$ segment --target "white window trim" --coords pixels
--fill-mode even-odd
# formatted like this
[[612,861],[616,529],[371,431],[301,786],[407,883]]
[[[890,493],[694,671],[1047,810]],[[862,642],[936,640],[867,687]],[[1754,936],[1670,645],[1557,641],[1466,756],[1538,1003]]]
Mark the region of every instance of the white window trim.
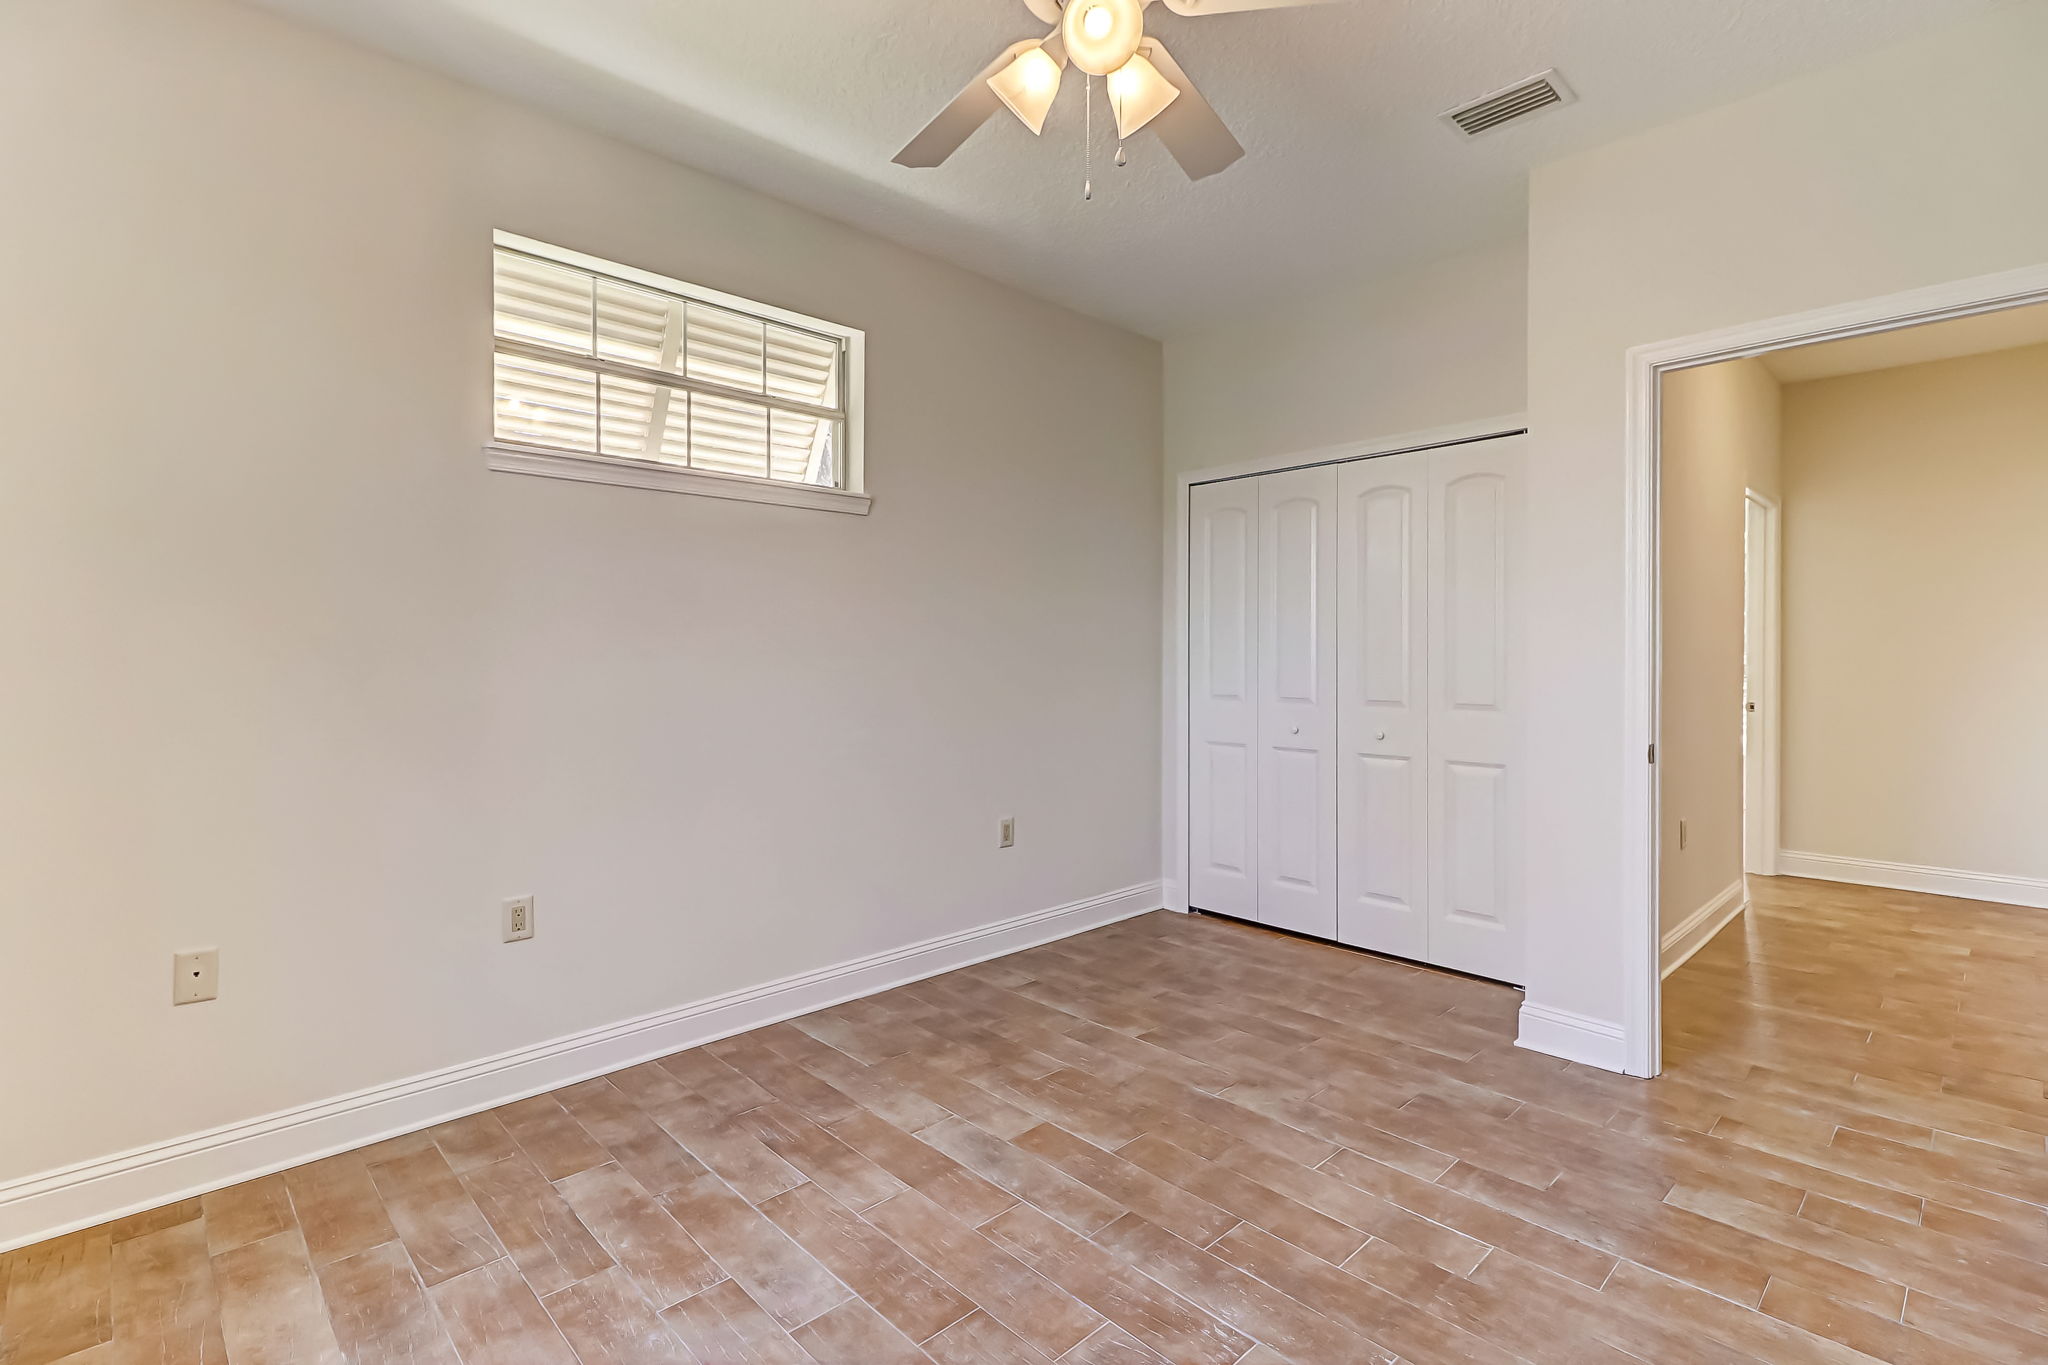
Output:
[[838,488],[774,481],[686,468],[666,463],[574,453],[548,448],[493,442],[485,446],[486,463],[494,471],[759,503],[864,515],[869,512],[872,499],[866,494]]
[[864,452],[865,332],[500,230],[493,232],[494,245],[604,276],[842,340],[845,350],[844,487],[831,488],[695,470],[663,463],[490,441],[484,447],[487,467],[494,471],[862,515],[869,513],[872,499],[865,491]]

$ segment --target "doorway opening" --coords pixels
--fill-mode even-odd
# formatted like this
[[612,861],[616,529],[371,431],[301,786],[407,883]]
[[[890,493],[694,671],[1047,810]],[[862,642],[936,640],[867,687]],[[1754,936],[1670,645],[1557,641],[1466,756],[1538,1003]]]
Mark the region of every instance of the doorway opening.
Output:
[[[2025,396],[2048,386],[2048,267],[1640,349],[1631,354],[1629,702],[1634,751],[1629,792],[1631,931],[1627,1070],[1646,1077],[1662,1070],[1665,1046],[1694,1047],[1705,1016],[1667,1022],[1665,977],[1698,960],[1681,984],[1738,964],[1786,985],[1781,944],[1748,958],[1760,928],[1788,920],[1790,892],[1828,901],[1795,936],[1802,950],[1856,940],[1855,907],[1893,905],[1903,892],[2048,906],[2048,865],[2010,816],[2022,773],[1983,758],[2019,733],[2044,734],[2009,702],[2016,688],[2048,689],[2048,654],[2016,643],[2030,633],[1994,618],[2048,577],[2028,556],[2041,539],[2013,501],[2043,505],[2027,471],[2004,497],[1984,491],[1984,461],[2008,457],[2015,471],[2048,470],[2048,410],[2034,422]],[[1982,356],[2037,375],[2012,379],[2014,422],[2034,424],[2004,454],[1985,426],[1997,405],[1957,378]],[[1927,425],[1940,406],[1937,380],[1955,386],[1953,436]],[[1863,411],[1860,429],[1839,410]]]

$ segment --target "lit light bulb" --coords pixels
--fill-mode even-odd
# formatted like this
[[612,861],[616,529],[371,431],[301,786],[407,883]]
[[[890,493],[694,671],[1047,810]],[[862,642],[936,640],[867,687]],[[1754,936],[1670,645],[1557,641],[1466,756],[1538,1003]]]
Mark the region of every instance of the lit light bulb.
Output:
[[1025,90],[1033,96],[1043,96],[1057,89],[1060,82],[1060,73],[1056,62],[1041,49],[1036,49],[1019,59]]
[[1072,0],[1065,7],[1061,23],[1061,35],[1068,60],[1087,75],[1105,76],[1122,66],[1133,54],[1144,37],[1144,0]]
[[992,91],[1035,135],[1040,133],[1059,88],[1062,72],[1060,64],[1040,47],[1032,47],[1022,53],[1007,67],[987,82]]
[[1133,54],[1127,63],[1108,76],[1108,88],[1120,138],[1128,138],[1145,126],[1180,96],[1180,90],[1165,79],[1153,64],[1142,54]]

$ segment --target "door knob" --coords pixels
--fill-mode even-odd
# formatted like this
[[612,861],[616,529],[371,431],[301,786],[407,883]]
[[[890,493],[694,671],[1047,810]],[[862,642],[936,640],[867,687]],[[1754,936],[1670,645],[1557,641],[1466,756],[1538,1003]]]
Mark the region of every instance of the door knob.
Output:
[[1375,741],[1385,741],[1387,737],[1386,732],[1382,731],[1375,733]]
[[1296,725],[1290,727],[1290,733],[1296,735],[1300,734],[1300,727]]

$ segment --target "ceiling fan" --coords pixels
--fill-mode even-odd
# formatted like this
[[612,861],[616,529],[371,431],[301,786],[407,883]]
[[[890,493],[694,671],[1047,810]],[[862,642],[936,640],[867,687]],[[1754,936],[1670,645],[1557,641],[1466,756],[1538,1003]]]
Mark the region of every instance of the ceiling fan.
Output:
[[[936,167],[950,157],[1000,107],[1006,107],[1035,134],[1040,134],[1069,62],[1089,76],[1104,76],[1120,140],[1149,125],[1190,179],[1199,180],[1223,170],[1243,156],[1245,151],[1164,46],[1144,32],[1144,12],[1155,0],[1023,0],[1035,16],[1056,26],[1048,36],[1016,43],[998,56],[893,159],[897,165],[920,168]],[[1302,6],[1330,0],[1160,0],[1174,14],[1189,16]]]

